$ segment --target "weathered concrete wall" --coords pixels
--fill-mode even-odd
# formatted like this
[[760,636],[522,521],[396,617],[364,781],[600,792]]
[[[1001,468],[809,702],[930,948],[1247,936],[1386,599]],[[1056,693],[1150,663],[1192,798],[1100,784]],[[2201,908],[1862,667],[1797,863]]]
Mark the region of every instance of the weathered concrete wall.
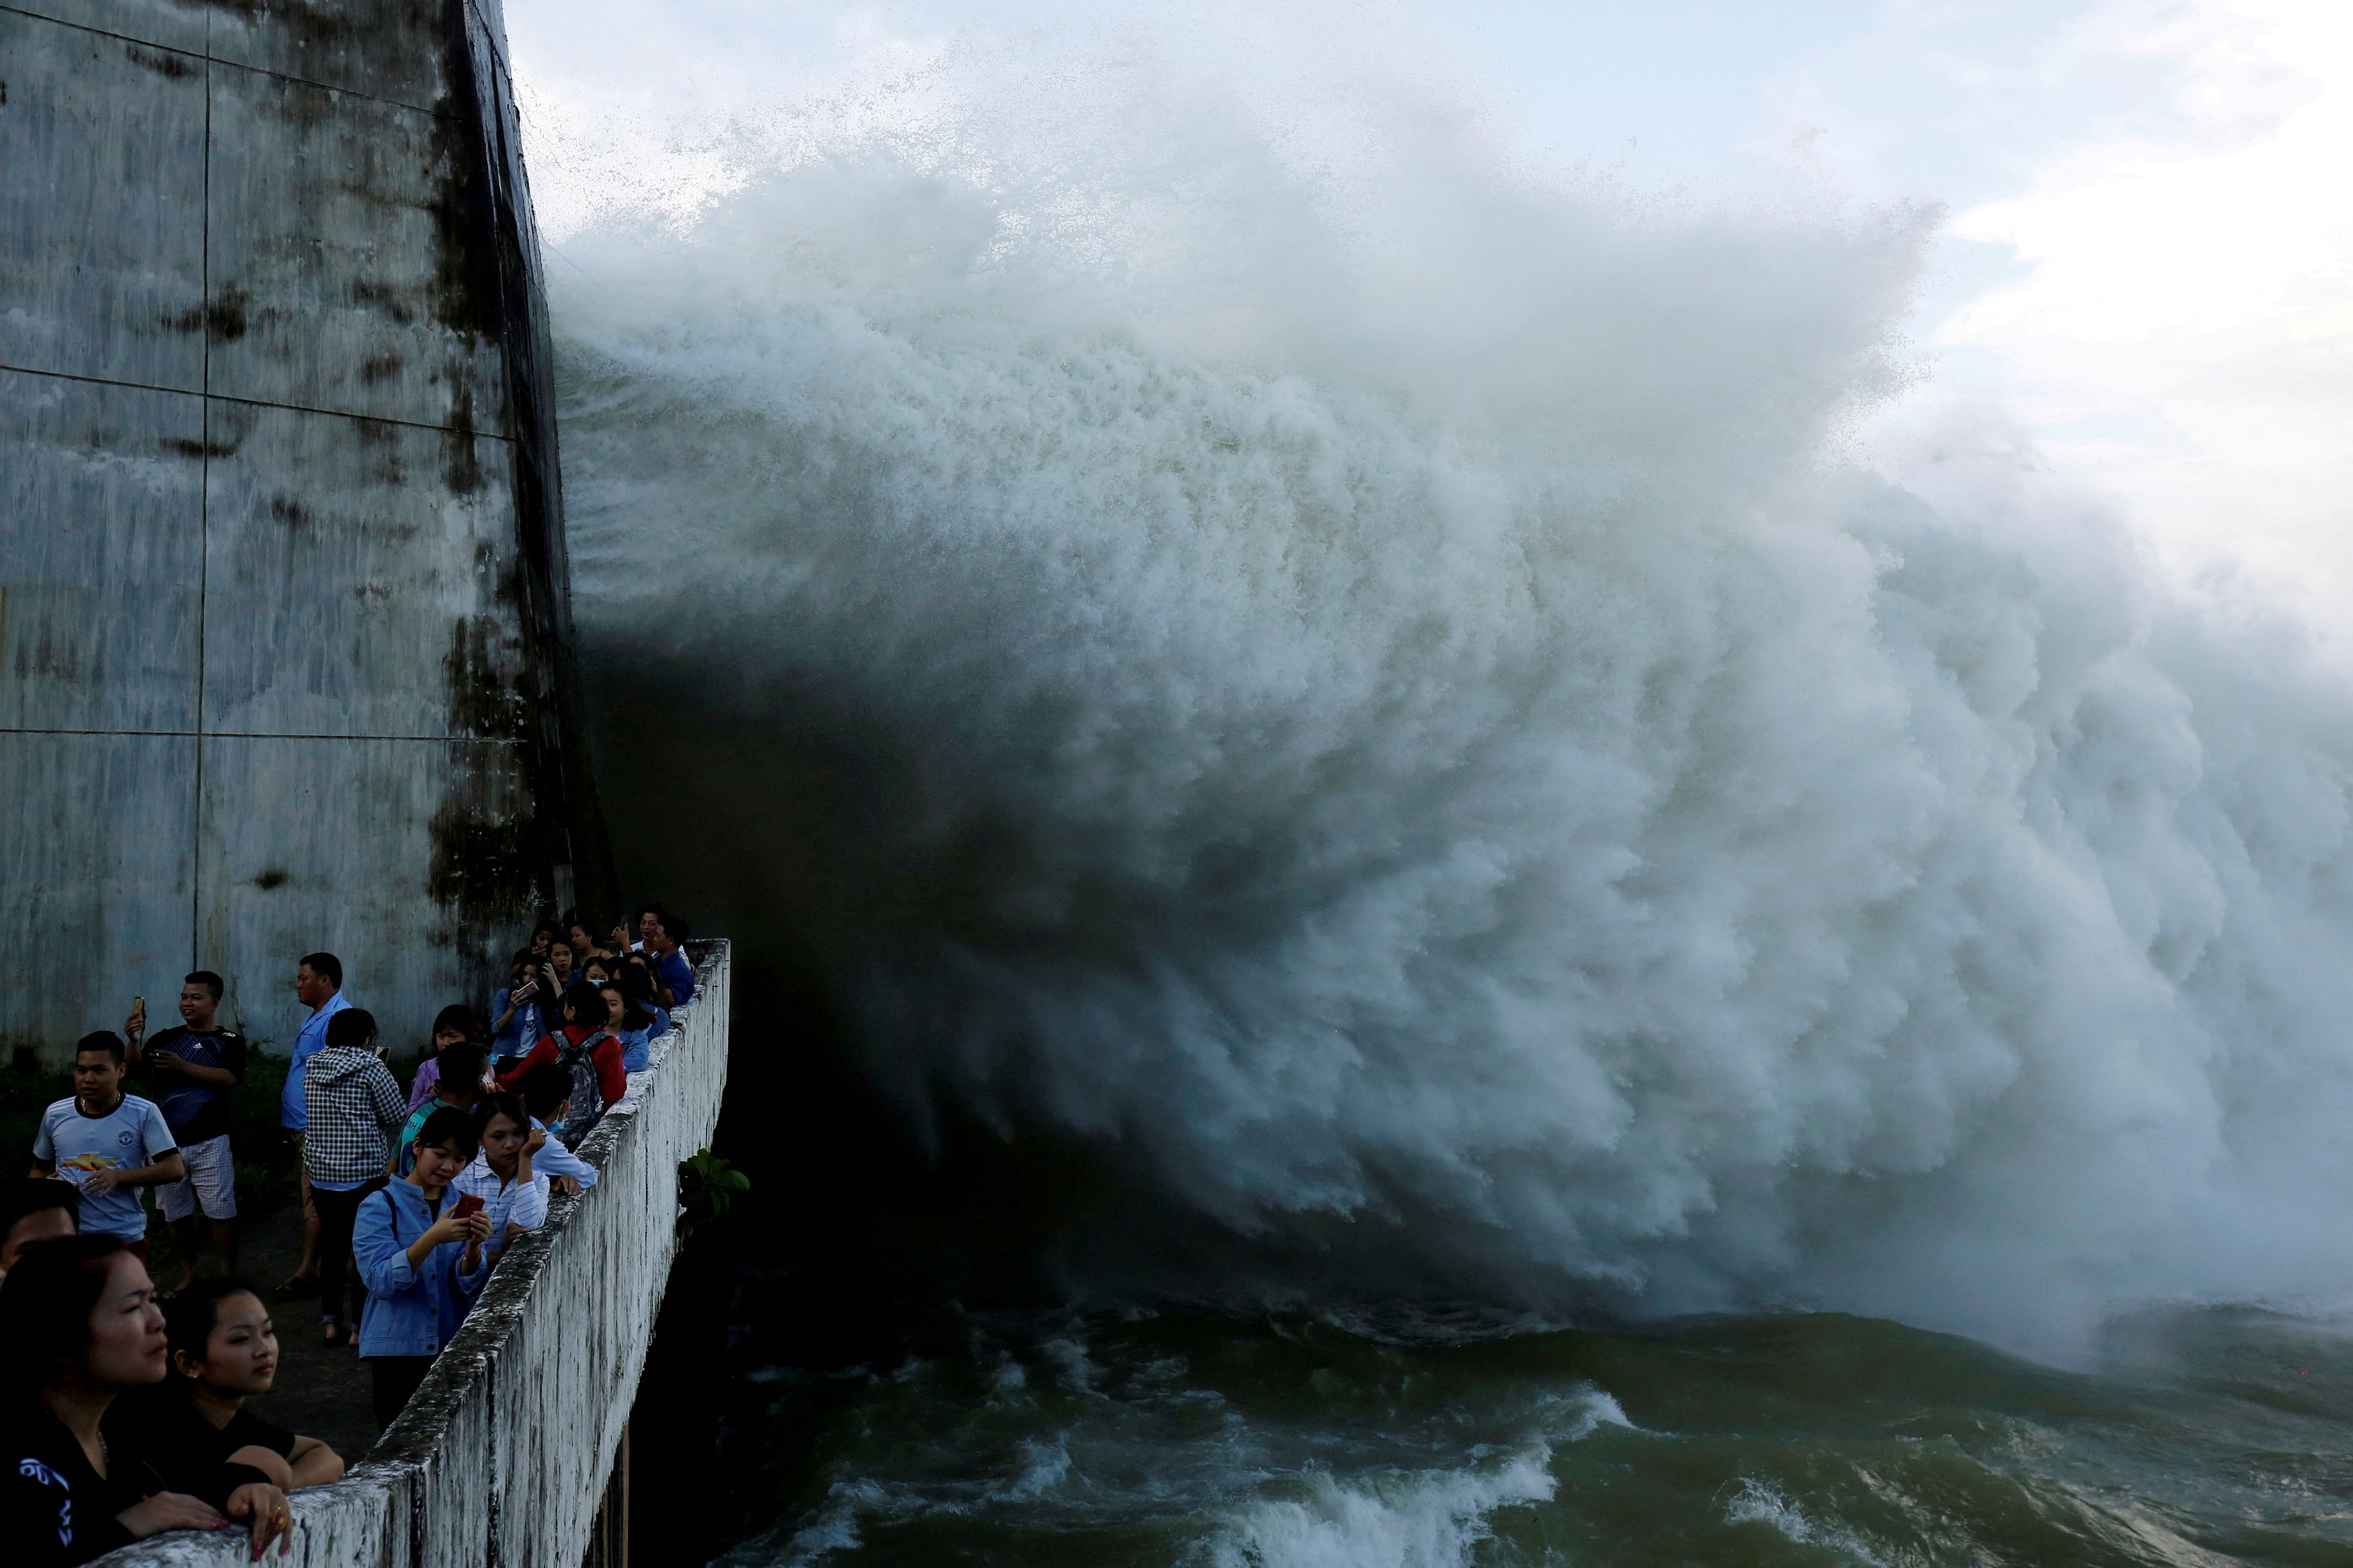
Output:
[[186,968],[221,971],[247,1028],[286,1043],[300,1019],[288,985],[298,955],[322,947],[344,958],[348,994],[406,1046],[448,1001],[485,1002],[506,950],[542,905],[611,895],[569,665],[569,618],[538,260],[495,0],[16,0],[0,12],[0,902],[16,912],[20,964],[42,983],[0,991],[0,1045],[61,1053],[82,1030],[117,1024],[134,992],[164,1016]]
[[[709,1143],[724,1090],[731,1000],[728,943],[697,942],[698,997],[579,1152],[601,1170],[597,1185],[575,1200],[555,1199],[548,1224],[503,1258],[462,1329],[375,1452],[337,1484],[295,1494],[294,1568],[577,1568],[636,1392],[676,1247],[677,1163]],[[160,1537],[99,1560],[121,1568],[244,1562],[247,1550],[225,1532]]]

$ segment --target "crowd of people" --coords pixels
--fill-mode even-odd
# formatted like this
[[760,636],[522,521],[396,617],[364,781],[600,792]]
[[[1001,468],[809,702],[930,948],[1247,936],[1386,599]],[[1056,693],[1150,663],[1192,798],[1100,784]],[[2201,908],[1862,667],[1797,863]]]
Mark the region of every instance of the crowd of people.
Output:
[[[178,1025],[148,1037],[142,1003],[116,1032],[95,1031],[77,1042],[70,1096],[42,1113],[26,1178],[0,1187],[0,1528],[12,1564],[77,1564],[144,1535],[182,1528],[245,1529],[256,1558],[290,1526],[287,1492],[340,1478],[344,1461],[322,1441],[280,1429],[243,1408],[275,1380],[280,1342],[262,1290],[237,1279],[237,1207],[226,1098],[248,1070],[247,1040],[218,1019],[227,987],[219,974],[198,970],[180,986]],[[373,1015],[344,996],[343,963],[324,951],[300,959],[293,990],[308,1012],[291,1052],[279,1117],[301,1196],[305,1240],[301,1267],[267,1293],[280,1300],[316,1300],[323,1343],[354,1350],[369,1368],[379,1430],[405,1406],[508,1248],[544,1223],[551,1197],[593,1186],[597,1171],[575,1152],[696,987],[682,921],[650,903],[607,933],[575,912],[537,927],[486,1007],[446,1005],[406,1089],[395,1079]],[[175,1282],[159,1290],[148,1269],[148,1187],[172,1239]],[[197,1261],[209,1247],[221,1272],[201,1276]]]

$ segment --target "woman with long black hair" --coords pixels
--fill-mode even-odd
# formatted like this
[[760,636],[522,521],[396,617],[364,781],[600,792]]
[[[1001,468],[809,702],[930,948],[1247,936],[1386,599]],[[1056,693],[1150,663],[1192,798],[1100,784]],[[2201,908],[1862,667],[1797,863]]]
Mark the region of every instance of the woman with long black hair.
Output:
[[291,1526],[285,1492],[250,1468],[224,1464],[197,1479],[198,1492],[169,1491],[153,1467],[140,1458],[141,1436],[107,1419],[120,1394],[158,1384],[166,1372],[166,1326],[144,1267],[119,1238],[91,1233],[28,1246],[0,1286],[0,1555],[14,1568],[45,1568],[80,1563],[133,1542],[168,1530],[231,1528],[248,1519],[254,1558]]
[[257,1415],[246,1405],[249,1397],[270,1393],[280,1363],[279,1343],[268,1309],[249,1284],[228,1279],[201,1279],[164,1305],[171,1367],[160,1388],[131,1394],[116,1405],[116,1414],[141,1428],[143,1454],[174,1489],[185,1490],[213,1468],[224,1463],[248,1465],[287,1490],[329,1483],[343,1477],[343,1460],[322,1440],[288,1431]]

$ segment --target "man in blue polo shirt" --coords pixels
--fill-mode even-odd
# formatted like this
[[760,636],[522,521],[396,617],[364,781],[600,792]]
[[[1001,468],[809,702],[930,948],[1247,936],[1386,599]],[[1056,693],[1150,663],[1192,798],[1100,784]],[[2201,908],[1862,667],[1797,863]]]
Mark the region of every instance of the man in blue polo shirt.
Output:
[[312,1010],[296,1038],[281,1098],[281,1123],[292,1149],[301,1194],[306,1244],[299,1270],[277,1287],[274,1293],[282,1299],[313,1295],[317,1289],[321,1225],[301,1152],[306,1122],[306,1064],[324,1047],[328,1019],[352,1005],[342,994],[343,968],[337,956],[324,952],[308,954],[299,962],[294,985],[297,1001]]
[[682,952],[680,944],[689,933],[685,921],[667,911],[652,906],[646,913],[643,949],[655,963],[657,971],[670,997],[665,1005],[673,1009],[685,1006],[691,999],[696,984],[692,966]]
[[33,1176],[60,1176],[79,1188],[79,1229],[120,1237],[144,1259],[147,1217],[136,1189],[185,1180],[187,1171],[160,1109],[150,1100],[121,1092],[127,1047],[118,1036],[100,1030],[80,1038],[73,1068],[74,1097],[54,1102],[44,1111],[33,1146]]

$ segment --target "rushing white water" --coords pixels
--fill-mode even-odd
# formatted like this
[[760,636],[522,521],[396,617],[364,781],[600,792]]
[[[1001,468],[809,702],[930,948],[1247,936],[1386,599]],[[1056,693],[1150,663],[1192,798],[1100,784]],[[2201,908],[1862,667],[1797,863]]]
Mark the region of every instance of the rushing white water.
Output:
[[[2202,620],[2151,584],[2125,531],[2043,484],[1995,430],[1953,432],[1908,489],[1841,462],[1840,432],[1910,374],[1891,346],[1926,219],[1915,214],[1704,210],[1504,167],[1443,109],[1389,93],[1303,117],[1142,55],[1077,59],[950,58],[902,91],[777,119],[745,142],[746,180],[677,228],[616,213],[567,242],[554,276],[578,616],[603,667],[661,670],[711,721],[853,780],[805,830],[852,845],[833,951],[875,1066],[906,1098],[1124,1146],[1169,1193],[1243,1231],[1349,1226],[1499,1293],[1596,1284],[1658,1310],[1778,1300],[1851,1307],[2052,1349],[2120,1298],[2337,1290],[2348,1255],[2353,707],[2284,630]],[[679,822],[673,853],[717,861],[744,853],[730,824]]]

